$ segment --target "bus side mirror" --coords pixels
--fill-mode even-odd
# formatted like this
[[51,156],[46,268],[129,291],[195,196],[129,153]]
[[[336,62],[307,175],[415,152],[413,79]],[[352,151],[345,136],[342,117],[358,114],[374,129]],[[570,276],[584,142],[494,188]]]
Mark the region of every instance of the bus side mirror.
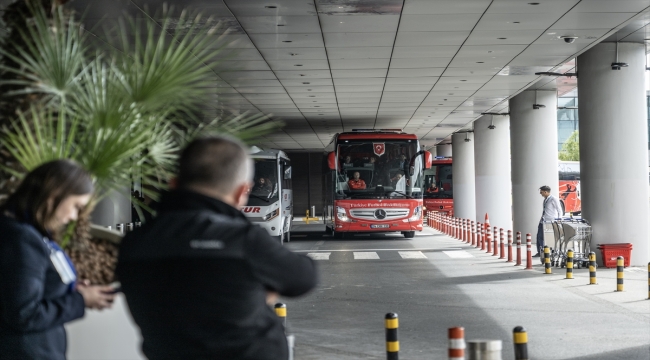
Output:
[[424,168],[427,169],[431,169],[432,167],[433,156],[432,156],[431,152],[427,151],[425,151],[424,154]]
[[328,165],[330,170],[336,170],[336,156],[335,152],[329,152],[328,157]]

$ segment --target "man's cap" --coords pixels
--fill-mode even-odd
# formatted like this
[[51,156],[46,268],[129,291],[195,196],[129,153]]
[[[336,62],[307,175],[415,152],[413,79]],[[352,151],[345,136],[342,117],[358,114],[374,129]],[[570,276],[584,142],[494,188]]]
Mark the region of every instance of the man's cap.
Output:
[[549,186],[545,185],[543,187],[542,185],[539,189],[542,191],[546,191],[550,192],[551,190],[551,188]]

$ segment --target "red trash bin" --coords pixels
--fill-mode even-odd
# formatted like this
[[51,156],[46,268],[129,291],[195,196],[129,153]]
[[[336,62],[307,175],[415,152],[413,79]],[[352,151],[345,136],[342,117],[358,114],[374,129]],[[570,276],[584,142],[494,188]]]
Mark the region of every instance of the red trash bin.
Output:
[[624,267],[629,267],[630,265],[631,252],[633,247],[631,243],[619,243],[615,244],[598,244],[598,248],[601,252],[602,257],[605,268],[617,268],[617,256],[623,256],[624,260]]

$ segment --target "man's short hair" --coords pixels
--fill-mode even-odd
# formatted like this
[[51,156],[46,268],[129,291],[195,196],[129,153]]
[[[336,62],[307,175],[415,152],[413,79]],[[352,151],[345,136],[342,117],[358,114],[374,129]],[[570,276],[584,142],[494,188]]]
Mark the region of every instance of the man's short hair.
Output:
[[178,180],[180,188],[186,188],[195,185],[207,186],[225,194],[229,194],[242,184],[251,181],[253,172],[252,161],[248,155],[248,150],[241,142],[232,138],[221,136],[210,136],[195,139],[183,150],[179,159]]
[[545,185],[543,187],[542,185],[539,189],[542,191],[549,192],[551,191],[551,188],[549,186]]

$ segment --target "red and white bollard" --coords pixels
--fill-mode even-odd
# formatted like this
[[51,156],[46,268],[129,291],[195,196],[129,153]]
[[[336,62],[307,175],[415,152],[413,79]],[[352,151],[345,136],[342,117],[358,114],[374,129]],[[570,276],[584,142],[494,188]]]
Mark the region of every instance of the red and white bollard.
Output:
[[486,250],[486,239],[487,235],[485,231],[485,224],[482,224],[481,229],[481,245],[480,249],[484,251]]
[[471,240],[470,244],[473,246],[475,246],[476,242],[476,231],[475,222],[473,221],[470,222],[471,236]]
[[508,253],[507,262],[513,262],[512,246],[513,238],[512,234],[512,230],[508,230],[507,233],[508,249]]
[[526,268],[524,269],[528,270],[533,269],[532,264],[532,245],[531,234],[527,232],[526,237],[527,257],[527,261]]
[[517,232],[516,243],[517,252],[516,257],[516,262],[515,266],[517,266],[522,265],[521,246],[521,232]]
[[500,255],[499,259],[505,259],[505,240],[504,229],[502,228],[499,229],[500,241]]
[[486,223],[486,227],[485,229],[486,233],[485,235],[486,251],[488,254],[492,252],[492,230],[488,223],[487,225]]
[[494,232],[493,234],[494,238],[493,243],[494,247],[493,256],[497,256],[498,254],[498,244],[499,238],[498,229],[496,226],[493,228]]
[[464,329],[465,328],[461,327],[448,328],[449,347],[448,345],[448,360],[465,360],[465,350],[466,346],[464,336]]

